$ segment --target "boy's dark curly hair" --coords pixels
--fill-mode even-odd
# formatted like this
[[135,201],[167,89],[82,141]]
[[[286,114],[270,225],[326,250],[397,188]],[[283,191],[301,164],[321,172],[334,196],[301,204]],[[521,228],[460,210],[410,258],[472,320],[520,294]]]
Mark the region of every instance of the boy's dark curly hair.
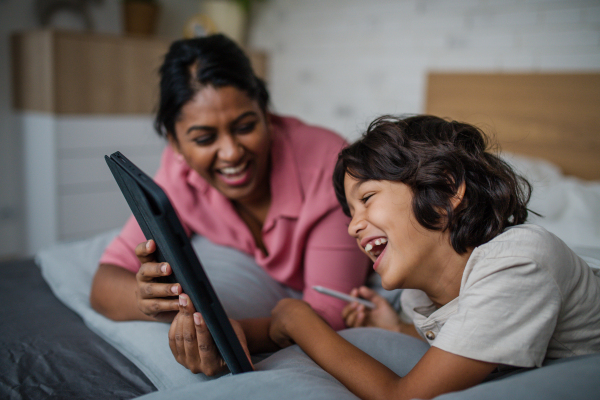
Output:
[[[532,189],[528,181],[514,172],[512,168],[489,149],[489,140],[480,129],[471,125],[427,115],[405,117],[382,116],[371,123],[361,139],[341,151],[334,172],[333,179],[336,195],[345,213],[350,215],[344,189],[344,178],[346,173],[358,180],[383,180],[401,182],[409,186],[414,196],[412,207],[417,220],[423,227],[433,230],[450,231],[452,247],[460,254],[489,241],[499,234],[507,227],[524,223],[528,215],[527,204],[530,198]],[[451,201],[464,181],[465,193],[459,206],[454,210]]]

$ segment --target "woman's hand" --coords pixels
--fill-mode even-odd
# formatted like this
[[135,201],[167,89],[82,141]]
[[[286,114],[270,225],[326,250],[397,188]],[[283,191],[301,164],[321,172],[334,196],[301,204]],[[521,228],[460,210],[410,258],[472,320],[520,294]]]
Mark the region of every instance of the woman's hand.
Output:
[[314,311],[309,304],[301,300],[287,298],[279,301],[275,307],[271,312],[271,321],[269,329],[269,336],[279,347],[284,348],[294,344],[292,334],[294,330],[293,324],[301,324],[308,319],[313,318],[321,319]]
[[376,309],[370,309],[356,302],[348,304],[342,311],[342,316],[345,322],[348,327],[377,327],[393,331],[401,331],[402,323],[396,311],[384,298],[380,296],[374,291],[366,287],[362,287],[353,289],[350,294],[355,297],[360,297],[370,301],[376,305]]
[[[170,348],[174,356],[179,363],[194,373],[203,373],[208,376],[212,376],[224,371],[227,367],[225,362],[221,356],[215,343],[201,314],[196,311],[188,295],[182,294],[179,298],[178,306],[179,310],[172,323],[168,335]],[[237,321],[230,319],[233,328],[249,360],[250,357],[244,332],[240,325]]]
[[135,254],[142,265],[136,275],[137,285],[136,295],[138,308],[146,315],[160,321],[167,322],[171,322],[179,309],[179,304],[178,299],[174,297],[182,293],[181,286],[177,283],[163,283],[159,282],[159,278],[171,275],[172,271],[169,263],[157,263],[153,254],[156,249],[156,244],[152,239],[139,244],[135,250]]

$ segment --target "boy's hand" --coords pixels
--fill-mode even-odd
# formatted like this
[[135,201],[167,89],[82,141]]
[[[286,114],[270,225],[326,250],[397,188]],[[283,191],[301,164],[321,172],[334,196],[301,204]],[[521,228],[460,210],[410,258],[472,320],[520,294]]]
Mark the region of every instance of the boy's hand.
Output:
[[345,322],[348,327],[377,327],[393,331],[400,331],[401,322],[399,318],[398,314],[388,302],[374,291],[364,286],[353,289],[350,294],[353,296],[363,298],[372,302],[376,305],[376,309],[369,309],[362,305],[356,302],[348,304],[342,311],[342,316]]

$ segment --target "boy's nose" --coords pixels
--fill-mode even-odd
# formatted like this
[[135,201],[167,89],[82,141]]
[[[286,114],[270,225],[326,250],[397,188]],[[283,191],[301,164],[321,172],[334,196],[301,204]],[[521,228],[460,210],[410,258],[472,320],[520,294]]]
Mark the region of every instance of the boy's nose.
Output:
[[360,231],[364,230],[365,229],[367,225],[366,221],[357,214],[353,216],[351,221],[348,227],[348,231],[349,235],[355,238],[358,238]]

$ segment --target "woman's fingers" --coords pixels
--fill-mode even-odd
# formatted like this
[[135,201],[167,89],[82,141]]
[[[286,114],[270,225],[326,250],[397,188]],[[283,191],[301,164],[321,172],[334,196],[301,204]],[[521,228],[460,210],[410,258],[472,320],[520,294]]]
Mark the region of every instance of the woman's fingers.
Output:
[[161,283],[153,281],[146,282],[138,280],[138,286],[139,296],[144,299],[157,298],[171,297],[176,296],[182,292],[181,287],[178,283],[173,284],[169,283]]
[[169,346],[173,355],[177,361],[181,364],[183,364],[179,351],[176,344],[176,334],[179,321],[180,314],[177,314],[173,320],[170,327],[168,334]]
[[189,368],[187,361],[187,356],[183,339],[183,328],[185,316],[183,314],[181,297],[184,295],[181,295],[179,299],[178,305],[179,311],[176,318],[176,329],[174,335],[175,342],[176,352],[179,356],[180,360],[178,360],[181,364]]
[[157,263],[152,260],[142,263],[136,275],[138,281],[145,281],[147,282],[157,278],[168,276],[172,274],[172,270],[169,264],[165,262]]
[[209,331],[205,322],[200,313],[196,313],[194,322],[197,340],[197,349],[200,359],[200,365],[201,369],[206,375],[211,376],[221,371],[225,368],[225,362],[221,357],[214,341]]
[[168,336],[170,349],[177,361],[194,373],[203,373],[209,376],[215,375],[225,369],[225,364],[219,353],[217,348],[200,313],[195,312],[194,307],[188,295],[182,294],[179,298],[178,304],[179,312],[171,325]]
[[[155,283],[156,278],[166,277],[172,274],[172,270],[169,264],[165,262],[158,263],[154,260],[153,256],[141,257],[140,254],[144,254],[141,249],[145,249],[148,247],[155,248],[154,241],[150,240],[150,241],[139,244],[136,249],[136,253],[140,259],[141,265],[136,275],[138,286],[145,282],[150,284],[143,287],[142,295],[145,295],[146,298],[153,297],[161,297],[178,295],[182,292],[179,284]],[[148,244],[152,244],[153,246],[148,246]]]
[[140,268],[136,274],[137,287],[136,294],[138,308],[145,314],[158,320],[167,322],[172,321],[175,314],[179,309],[178,301],[173,297],[182,293],[182,287],[178,284],[160,282],[160,278],[168,276],[172,274],[172,270],[169,264],[164,262],[156,262],[153,254],[156,249],[156,245],[153,240],[149,240],[136,245],[135,253],[141,264]]
[[173,284],[157,282],[154,280],[157,276],[157,269],[161,275],[158,276],[164,276],[165,264],[147,263],[141,266],[136,276],[138,286],[137,291],[138,308],[145,314],[156,318],[160,313],[173,312],[179,310],[178,300],[173,297],[181,293],[181,286],[177,283]]
[[143,263],[155,261],[154,254],[153,254],[156,249],[156,245],[153,239],[138,244],[135,249],[135,254],[142,264]]
[[193,314],[194,316],[195,310],[193,304],[187,295],[182,294],[179,298],[182,331],[181,335],[182,337],[183,347],[186,357],[186,363],[191,372],[196,374],[197,373],[202,372],[200,368],[200,356],[197,350],[197,337]]
[[179,284],[160,283],[156,282],[157,278],[165,277],[172,274],[172,270],[169,264],[165,262],[156,263],[153,258],[141,260],[144,258],[139,256],[140,252],[139,248],[146,248],[148,243],[154,243],[152,240],[138,245],[136,249],[136,253],[142,262],[141,266],[136,275],[136,279],[140,290],[140,294],[143,298],[164,297],[168,297],[175,296],[181,293],[181,288]]

